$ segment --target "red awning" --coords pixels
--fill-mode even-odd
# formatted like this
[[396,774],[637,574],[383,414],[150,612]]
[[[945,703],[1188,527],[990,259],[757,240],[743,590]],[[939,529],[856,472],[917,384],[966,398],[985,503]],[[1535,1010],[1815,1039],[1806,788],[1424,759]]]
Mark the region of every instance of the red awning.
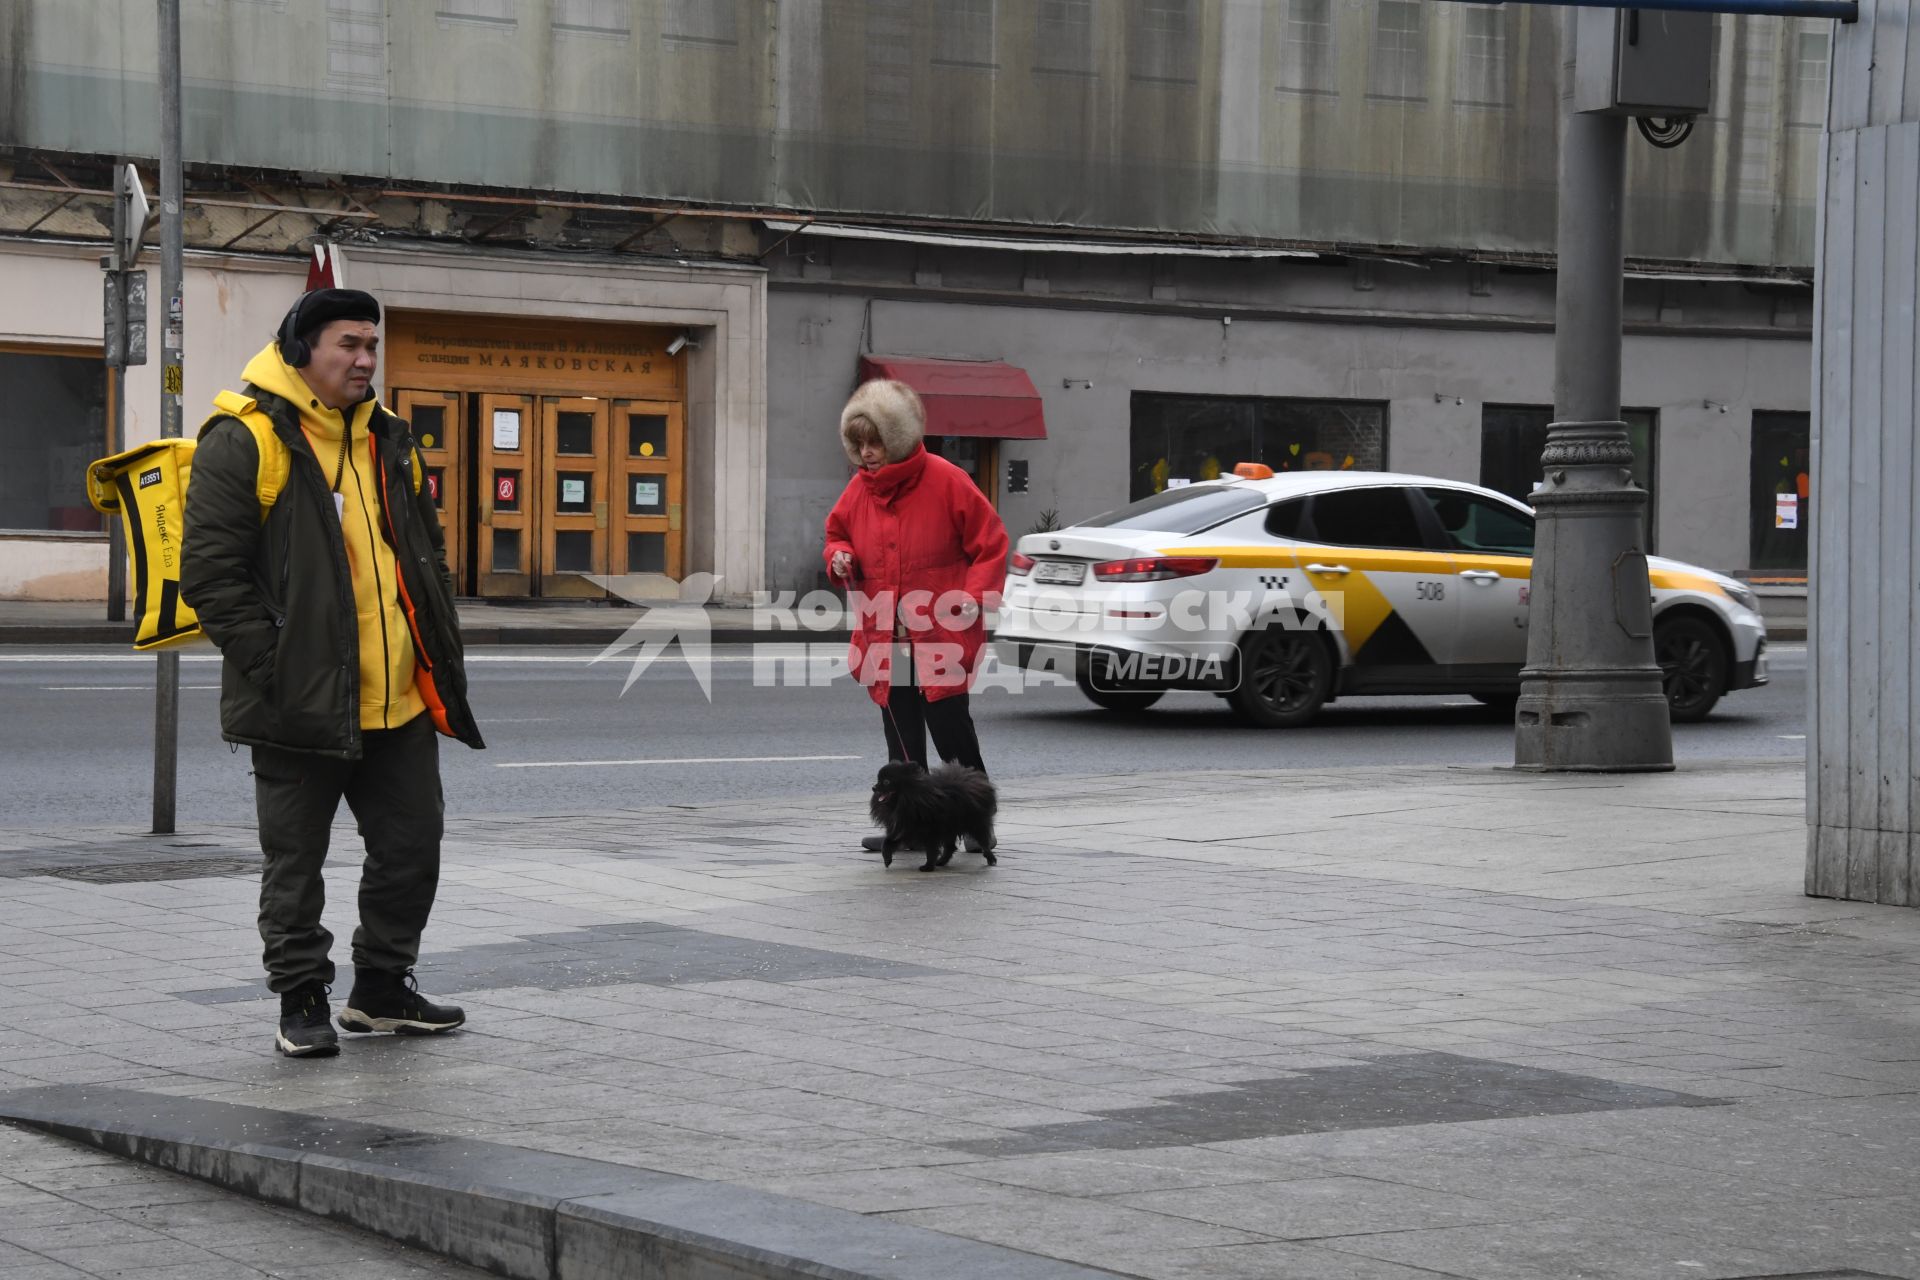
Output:
[[926,409],[928,435],[1032,439],[1046,439],[1042,402],[1028,374],[1022,369],[1000,361],[974,361],[884,356],[862,356],[859,368],[861,382],[883,377],[908,384],[920,395]]

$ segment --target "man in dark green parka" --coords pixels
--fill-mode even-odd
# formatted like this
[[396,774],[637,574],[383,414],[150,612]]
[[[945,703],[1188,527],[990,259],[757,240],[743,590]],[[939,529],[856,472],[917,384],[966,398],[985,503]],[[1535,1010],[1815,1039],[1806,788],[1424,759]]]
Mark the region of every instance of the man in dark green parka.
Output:
[[[431,1034],[462,1025],[463,1011],[422,997],[411,975],[437,887],[443,808],[436,732],[483,747],[467,701],[462,649],[441,530],[407,424],[378,405],[371,388],[378,347],[379,303],[366,293],[327,288],[302,295],[270,344],[245,367],[245,394],[223,393],[195,451],[186,507],[181,593],[223,655],[221,711],[223,737],[251,748],[264,865],[259,916],[269,988],[282,997],[276,1048],[288,1056],[331,1056],[340,1048],[330,1020],[331,935],[321,924],[329,830],[342,797],[351,806],[367,848],[352,949],[356,982],[338,1021],[346,1030]],[[263,414],[272,430],[255,432],[242,420]]]

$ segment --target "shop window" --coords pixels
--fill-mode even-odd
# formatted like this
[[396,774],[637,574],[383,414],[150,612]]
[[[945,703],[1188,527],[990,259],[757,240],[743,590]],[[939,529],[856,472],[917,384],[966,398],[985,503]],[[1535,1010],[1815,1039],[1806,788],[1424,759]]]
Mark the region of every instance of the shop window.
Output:
[[997,478],[997,441],[990,439],[966,436],[928,436],[924,442],[927,450],[952,462],[968,474],[991,503],[996,499],[995,486]]
[[[1480,483],[1525,503],[1542,478],[1541,456],[1546,445],[1548,424],[1553,420],[1553,409],[1543,406],[1485,406],[1483,412]],[[1622,410],[1633,455],[1633,481],[1650,494],[1647,510],[1647,550],[1653,550],[1657,527],[1654,517],[1655,497],[1657,412],[1644,409]]]
[[1135,0],[1129,28],[1129,69],[1131,78],[1142,81],[1181,84],[1197,84],[1199,49],[1199,17],[1196,0]]
[[99,533],[105,527],[86,497],[85,468],[106,453],[107,379],[100,356],[0,349],[0,453],[7,461],[0,469],[0,529]]
[[1337,50],[1332,0],[1288,0],[1282,38],[1280,78],[1277,88],[1283,91],[1311,94],[1333,94],[1338,92]]
[[1036,18],[1035,60],[1033,69],[1037,72],[1089,75],[1095,74],[1093,0],[1039,0]]
[[1136,392],[1131,402],[1131,500],[1230,473],[1239,462],[1262,463],[1277,472],[1309,470],[1382,470],[1386,462],[1387,406],[1377,402],[1304,400],[1254,397],[1212,397]]
[[1422,3],[1417,0],[1379,0],[1370,63],[1369,97],[1399,100],[1423,100],[1426,96],[1426,36]]
[[1757,411],[1753,416],[1751,455],[1751,572],[1753,577],[1805,580],[1812,521],[1810,415],[1806,413]]

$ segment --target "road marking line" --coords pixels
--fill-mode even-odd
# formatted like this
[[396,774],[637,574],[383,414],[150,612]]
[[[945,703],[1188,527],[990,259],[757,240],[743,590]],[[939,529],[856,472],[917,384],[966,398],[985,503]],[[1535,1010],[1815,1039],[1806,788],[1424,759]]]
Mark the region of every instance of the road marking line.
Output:
[[[154,688],[153,684],[135,685],[73,686],[41,686],[41,691],[76,692],[112,691],[148,691]],[[179,687],[183,691],[203,691],[218,690],[219,686],[207,685],[201,686],[183,685]]]
[[494,768],[588,767],[701,764],[852,761],[862,759],[857,755],[797,755],[793,756],[656,758],[536,762],[511,762],[494,764]]

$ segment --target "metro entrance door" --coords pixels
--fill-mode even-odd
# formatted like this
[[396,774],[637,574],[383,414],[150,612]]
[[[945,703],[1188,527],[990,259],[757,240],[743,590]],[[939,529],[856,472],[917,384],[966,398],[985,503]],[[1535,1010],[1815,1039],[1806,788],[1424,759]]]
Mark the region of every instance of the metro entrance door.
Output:
[[534,594],[535,536],[534,513],[538,510],[540,461],[538,425],[531,396],[484,394],[479,397],[476,545],[478,590],[482,597],[525,597]]
[[425,470],[422,484],[439,514],[445,546],[445,559],[457,593],[463,588],[466,517],[466,486],[462,463],[464,451],[457,444],[464,425],[462,397],[456,392],[396,390],[393,397],[394,413],[408,421]]

